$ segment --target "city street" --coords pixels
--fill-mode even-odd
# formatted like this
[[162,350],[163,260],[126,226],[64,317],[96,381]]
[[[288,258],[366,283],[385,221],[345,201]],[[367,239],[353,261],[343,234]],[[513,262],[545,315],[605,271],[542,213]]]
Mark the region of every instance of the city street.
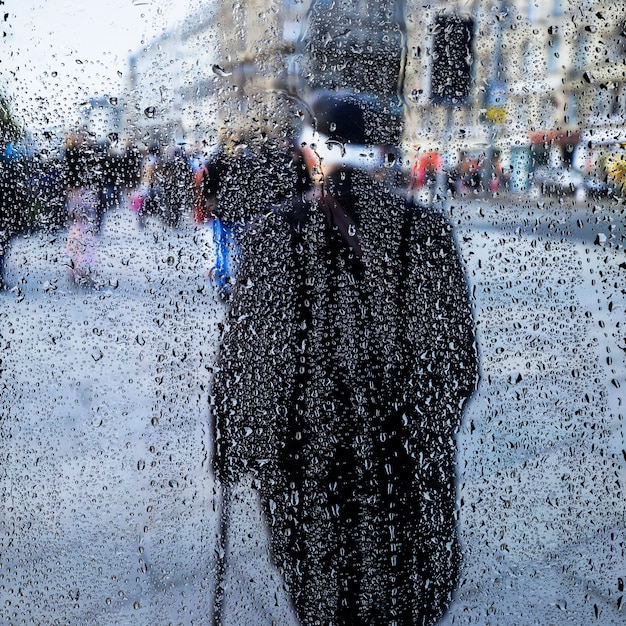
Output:
[[[0,624],[144,625],[189,624],[209,625],[216,585],[220,494],[211,472],[210,382],[225,309],[208,279],[214,252],[209,229],[185,222],[175,231],[151,220],[140,230],[131,211],[119,208],[107,214],[98,243],[100,290],[85,290],[69,285],[66,251],[67,230],[15,239],[6,259],[7,290],[0,294],[0,499]],[[482,369],[480,387],[467,408],[464,424],[458,436],[460,527],[465,563],[460,588],[443,625],[618,625],[625,621],[626,531],[623,484],[626,479],[626,445],[624,428],[626,264],[622,205],[607,201],[571,206],[547,199],[503,199],[453,201],[449,210],[467,270],[477,325]],[[244,484],[230,497],[233,503],[225,585],[224,624],[295,624],[278,572],[270,564],[267,543],[253,488]]]

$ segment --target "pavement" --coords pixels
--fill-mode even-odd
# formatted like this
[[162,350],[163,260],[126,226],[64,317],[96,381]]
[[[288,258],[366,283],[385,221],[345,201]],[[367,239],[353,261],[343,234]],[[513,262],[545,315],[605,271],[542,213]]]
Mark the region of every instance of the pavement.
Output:
[[[185,222],[174,232],[153,221],[139,230],[130,211],[116,210],[108,214],[98,244],[100,290],[74,288],[67,279],[66,232],[40,233],[14,241],[6,262],[7,291],[0,295],[0,393],[3,415],[0,425],[0,624],[195,624],[210,625],[218,555],[220,493],[211,474],[210,382],[224,309],[208,278],[213,251],[208,229]],[[459,523],[465,558],[461,584],[443,625],[612,625],[626,622],[622,598],[626,578],[624,484],[626,469],[624,426],[626,259],[623,247],[552,235],[546,210],[547,230],[526,231],[499,205],[475,200],[451,209],[475,307],[482,366],[482,378],[459,435]],[[224,624],[296,624],[280,579],[269,558],[267,538],[253,488],[243,484],[230,496],[232,527],[227,548],[229,569],[225,581]]]
[[[624,496],[626,461],[623,416],[626,334],[624,326],[626,264],[623,248],[556,236],[529,234],[513,223],[490,232],[472,226],[472,216],[458,231],[475,301],[482,369],[480,388],[469,406],[459,441],[461,530],[465,545],[465,574],[457,599],[443,624],[623,624],[626,620],[622,603],[623,581],[626,574]],[[468,209],[479,212],[478,221],[489,221],[490,212],[502,213],[501,207],[480,203]]]

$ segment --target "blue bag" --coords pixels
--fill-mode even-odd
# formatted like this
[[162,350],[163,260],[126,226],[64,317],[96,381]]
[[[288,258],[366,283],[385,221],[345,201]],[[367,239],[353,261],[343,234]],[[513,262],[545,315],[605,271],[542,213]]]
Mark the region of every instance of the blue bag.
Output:
[[237,240],[241,230],[241,226],[232,222],[224,222],[218,217],[214,217],[213,222],[213,239],[215,247],[216,263],[212,272],[212,276],[218,291],[222,297],[227,298],[231,291],[235,281],[239,260],[239,246]]

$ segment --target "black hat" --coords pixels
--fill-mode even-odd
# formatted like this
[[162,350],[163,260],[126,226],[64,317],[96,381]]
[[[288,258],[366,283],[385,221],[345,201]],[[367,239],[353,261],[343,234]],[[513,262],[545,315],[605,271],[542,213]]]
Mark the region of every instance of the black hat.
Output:
[[384,103],[380,97],[370,94],[356,93],[349,91],[317,91],[310,100],[316,131],[336,141],[358,145],[395,144],[399,141],[402,128],[402,109],[392,103]]
[[346,97],[339,97],[335,94],[323,93],[316,96],[311,105],[311,109],[315,118],[316,131],[332,139],[342,143],[363,144],[367,143],[363,112],[358,103]]

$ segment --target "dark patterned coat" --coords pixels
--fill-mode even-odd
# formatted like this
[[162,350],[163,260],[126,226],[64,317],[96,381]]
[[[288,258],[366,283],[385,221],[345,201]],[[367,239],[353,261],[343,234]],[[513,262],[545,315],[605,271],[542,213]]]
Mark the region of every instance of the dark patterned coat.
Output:
[[363,174],[353,172],[355,195],[336,189],[334,195],[356,222],[362,255],[358,257],[315,204],[292,202],[272,209],[252,223],[242,242],[240,272],[224,337],[214,387],[216,419],[216,472],[225,484],[251,472],[257,480],[271,530],[274,560],[284,576],[302,624],[430,624],[443,614],[457,580],[459,558],[455,527],[454,434],[460,423],[463,404],[476,384],[477,360],[466,283],[449,225],[441,216],[390,194]]

